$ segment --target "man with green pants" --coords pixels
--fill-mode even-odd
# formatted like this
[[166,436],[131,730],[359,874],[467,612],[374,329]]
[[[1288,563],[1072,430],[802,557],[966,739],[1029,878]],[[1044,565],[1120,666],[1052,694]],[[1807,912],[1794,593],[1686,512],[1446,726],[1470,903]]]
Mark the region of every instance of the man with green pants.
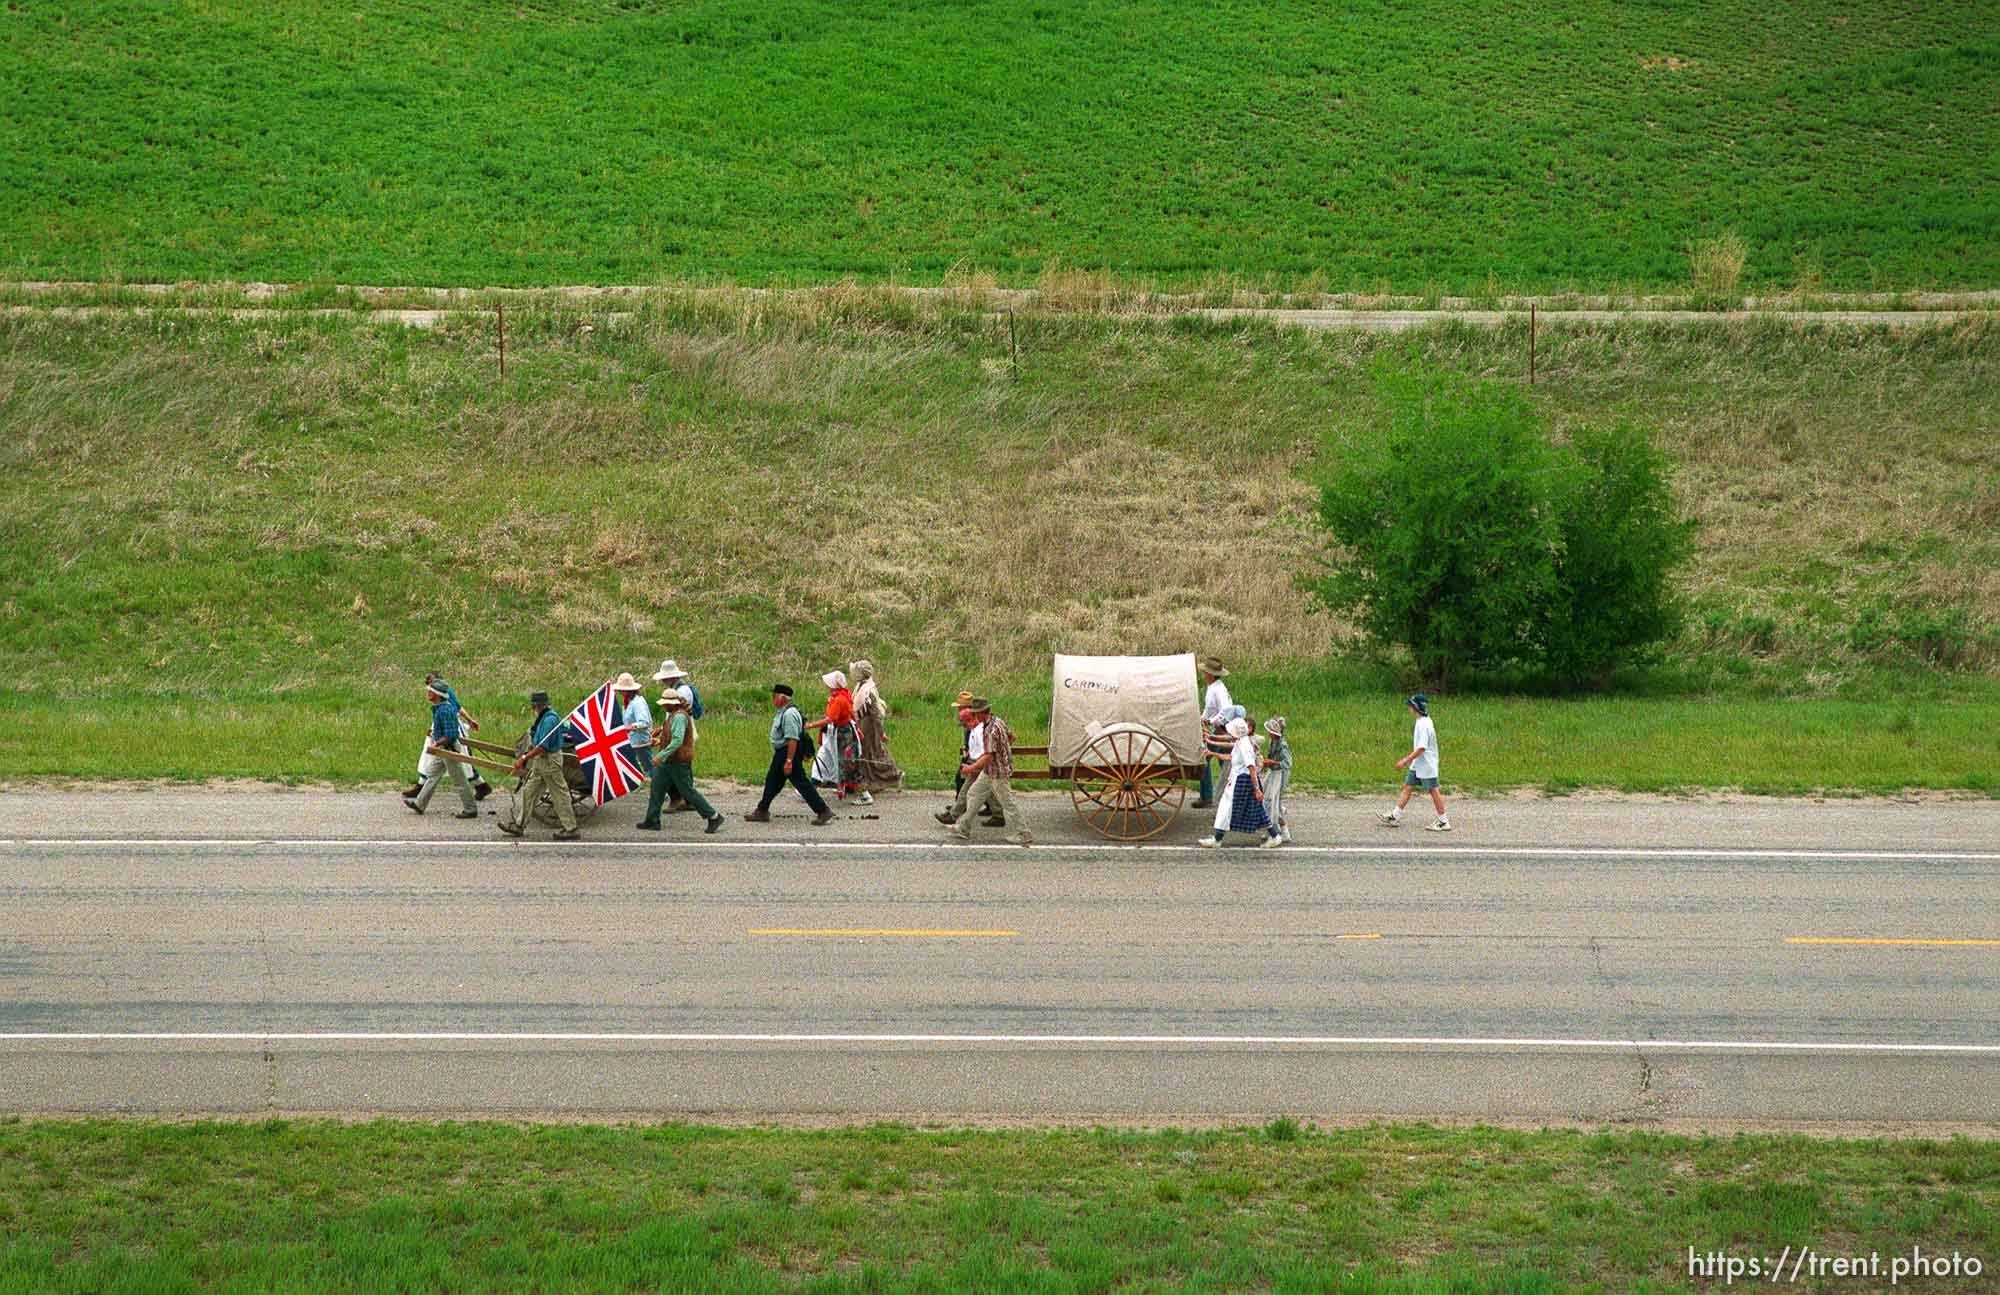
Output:
[[526,776],[516,796],[511,818],[504,815],[498,824],[501,831],[514,836],[524,835],[526,822],[540,795],[547,792],[560,825],[554,839],[571,841],[577,837],[577,821],[563,765],[564,721],[552,710],[547,692],[534,691],[529,698],[535,717],[527,750],[513,763],[513,772],[520,776],[526,769]]
[[714,834],[720,830],[724,819],[694,787],[692,769],[697,735],[686,699],[670,688],[661,697],[662,722],[654,731],[654,741],[657,747],[646,815],[637,825],[640,830],[661,831],[661,811],[669,793],[701,814],[707,822],[706,834]]

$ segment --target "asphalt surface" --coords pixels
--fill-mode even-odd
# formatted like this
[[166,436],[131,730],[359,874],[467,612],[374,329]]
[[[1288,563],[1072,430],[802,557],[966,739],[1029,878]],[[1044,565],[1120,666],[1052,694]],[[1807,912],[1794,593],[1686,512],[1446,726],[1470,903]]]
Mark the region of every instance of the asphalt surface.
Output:
[[[1373,819],[1389,802],[1388,790],[1376,798],[1292,797],[1287,801],[1299,845],[1420,849],[1474,846],[1535,849],[1573,847],[2000,851],[2000,799],[1867,800],[1573,795],[1448,801],[1453,834],[1427,835],[1424,800],[1412,801],[1404,828],[1386,832]],[[0,838],[43,838],[502,841],[492,825],[507,793],[487,799],[477,824],[454,820],[455,800],[446,788],[424,818],[412,815],[386,792],[339,792],[252,785],[219,789],[96,786],[87,791],[7,788]],[[699,786],[731,821],[721,839],[732,844],[789,842],[849,846],[865,843],[930,844],[941,838],[931,814],[947,799],[942,792],[912,792],[878,797],[875,806],[838,805],[840,821],[824,829],[811,829],[805,807],[789,790],[774,806],[771,825],[749,825],[738,817],[755,803],[758,790],[702,778]],[[644,842],[655,847],[699,838],[701,826],[693,815],[672,816],[659,838],[632,830],[644,807],[635,796],[601,808],[584,822],[585,842]],[[1103,845],[1082,827],[1063,793],[1017,791],[1032,831],[1043,844]],[[1188,807],[1154,844],[1186,846],[1208,831],[1206,816]],[[980,840],[998,840],[1003,833],[980,828]]]
[[[1674,1123],[1831,1122],[2000,1129],[2000,840],[1986,805],[1622,805],[1636,831],[1543,847],[1507,843],[1508,802],[1463,805],[1451,838],[1370,828],[1357,801],[1301,804],[1299,848],[1198,852],[1181,840],[1147,851],[1109,850],[1073,832],[1064,805],[1040,799],[1027,814],[1047,846],[948,849],[916,825],[930,797],[887,798],[880,814],[813,833],[800,818],[705,839],[680,815],[662,840],[631,831],[618,804],[599,812],[579,845],[501,839],[489,824],[409,816],[386,797],[207,793],[134,797],[116,842],[89,842],[77,825],[103,798],[9,792],[14,834],[0,850],[0,1108],[17,1111],[486,1113],[491,1114],[1131,1118],[1383,1115]],[[1911,826],[1975,823],[1984,839],[1913,843]],[[1728,844],[1751,811],[1788,824],[1751,847]],[[1621,805],[1555,801],[1518,806],[1548,815]],[[1644,840],[1672,820],[1684,843]]]

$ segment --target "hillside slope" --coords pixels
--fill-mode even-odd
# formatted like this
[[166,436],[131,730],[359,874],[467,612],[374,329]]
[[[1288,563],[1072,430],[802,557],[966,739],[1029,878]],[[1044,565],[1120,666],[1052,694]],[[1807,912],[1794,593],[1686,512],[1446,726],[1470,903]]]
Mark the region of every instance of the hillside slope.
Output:
[[[0,772],[132,767],[142,744],[171,769],[215,768],[225,752],[176,742],[173,714],[244,725],[253,746],[228,751],[228,770],[354,773],[379,730],[397,770],[422,669],[444,663],[491,709],[531,683],[571,694],[668,653],[692,660],[717,698],[753,714],[773,672],[806,685],[827,667],[870,655],[910,705],[976,682],[1014,700],[1033,728],[1051,652],[1218,651],[1241,665],[1255,705],[1319,708],[1320,723],[1406,685],[1394,665],[1371,665],[1293,583],[1316,553],[1307,469],[1378,433],[1377,364],[1419,364],[1516,377],[1526,331],[1446,325],[1406,336],[1293,333],[1246,321],[1021,314],[1016,378],[1005,319],[950,303],[835,288],[790,299],[663,294],[623,325],[579,310],[510,311],[508,381],[496,383],[491,319],[464,315],[429,333],[317,315],[238,321],[212,316],[0,317],[0,662],[18,703],[0,743]],[[1643,696],[1840,698],[1879,706],[1873,715],[1795,707],[1779,727],[1703,703],[1672,716],[1613,700],[1588,710],[1495,706],[1487,784],[1572,776],[1635,785],[1990,785],[1992,762],[1959,741],[1932,759],[1931,702],[1993,698],[2000,655],[2000,335],[1975,320],[1914,332],[1723,323],[1696,331],[1621,324],[1546,331],[1536,398],[1559,428],[1633,417],[1657,428],[1703,535],[1688,585],[1698,614],[1663,671],[1631,682]],[[1688,737],[1689,725],[1741,727],[1790,762],[1781,773],[1761,746],[1728,764]],[[1860,725],[1901,752],[1894,770],[1835,771],[1860,742]],[[1630,776],[1576,755],[1587,729],[1647,766]],[[148,728],[95,743],[62,739],[83,714]],[[1339,750],[1343,779],[1379,764],[1360,745],[1315,743],[1315,762]],[[761,728],[741,727],[746,761]]]
[[0,79],[22,91],[0,98],[0,271],[14,277],[260,279],[469,284],[938,277],[958,266],[1020,281],[1060,263],[1177,284],[1224,272],[1260,284],[1465,291],[1684,285],[1689,243],[1731,229],[1746,240],[1748,283],[1849,288],[1999,285],[2000,41],[1980,0],[1674,4],[1601,0],[1307,4],[1266,0],[1058,5],[1022,0],[857,6],[827,0],[576,3],[159,4],[92,0],[16,8],[0,26]]

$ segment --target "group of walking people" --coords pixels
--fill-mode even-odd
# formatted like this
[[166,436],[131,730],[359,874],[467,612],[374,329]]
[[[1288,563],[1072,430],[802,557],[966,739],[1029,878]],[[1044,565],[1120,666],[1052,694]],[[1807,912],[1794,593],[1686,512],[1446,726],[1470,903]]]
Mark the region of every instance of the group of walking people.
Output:
[[[824,792],[866,806],[878,791],[900,787],[904,776],[889,752],[886,722],[890,712],[868,660],[820,676],[827,695],[823,713],[808,721],[789,683],[772,684],[771,754],[760,799],[744,820],[769,823],[773,802],[789,784],[823,827],[836,819]],[[1225,664],[1213,656],[1202,658],[1202,774],[1196,808],[1215,810],[1211,832],[1195,844],[1216,849],[1232,834],[1254,837],[1266,849],[1292,841],[1285,799],[1294,769],[1285,716],[1270,716],[1258,737],[1253,717],[1230,697]],[[663,813],[698,812],[711,835],[726,821],[693,783],[703,704],[687,672],[669,657],[651,677],[659,687],[657,719],[640,682],[627,671],[610,685],[630,762],[649,783],[647,807],[637,830],[661,831]],[[1014,733],[986,699],[966,690],[953,703],[962,738],[952,803],[935,815],[952,841],[969,841],[974,820],[987,827],[1012,829],[1007,841],[1024,846],[1033,842],[1012,792]],[[401,794],[410,810],[425,813],[444,777],[451,776],[461,799],[459,818],[475,818],[492,785],[481,776],[465,736],[479,727],[443,678],[433,672],[424,683],[432,717],[418,765],[419,782]],[[544,691],[529,696],[534,718],[510,770],[524,781],[498,828],[509,835],[524,835],[527,817],[542,798],[550,800],[559,840],[577,836],[575,808],[562,757],[572,737]],[[1427,699],[1421,692],[1405,700],[1415,719],[1411,752],[1395,766],[1405,776],[1398,801],[1379,817],[1384,826],[1399,826],[1404,808],[1416,790],[1426,790],[1437,812],[1430,831],[1451,831],[1438,783],[1437,738]]]
[[[866,659],[822,675],[828,698],[821,716],[806,721],[790,684],[773,684],[772,758],[762,799],[746,821],[769,822],[771,802],[787,783],[798,789],[821,826],[835,819],[820,790],[862,805],[872,804],[874,792],[899,787],[903,776],[889,752],[886,723],[890,711]],[[610,685],[615,712],[610,721],[625,728],[624,756],[649,784],[646,813],[637,825],[638,830],[661,831],[663,812],[699,812],[710,835],[720,830],[725,819],[695,787],[693,768],[704,707],[687,671],[669,657],[651,677],[659,687],[657,720],[643,685],[628,671]],[[509,770],[522,779],[521,789],[497,826],[508,835],[523,835],[528,815],[545,798],[555,819],[557,840],[577,837],[575,806],[564,765],[564,752],[576,739],[542,690],[528,697],[533,719]],[[401,793],[411,811],[425,813],[444,778],[451,777],[461,795],[460,818],[477,818],[477,803],[491,793],[465,737],[478,726],[443,679],[433,672],[425,680],[431,718],[418,763],[418,782]]]
[[875,791],[899,788],[904,777],[888,750],[886,722],[890,711],[880,692],[872,663],[864,659],[851,662],[847,671],[831,670],[820,677],[828,697],[822,714],[809,722],[794,701],[795,691],[789,683],[773,683],[771,691],[773,714],[769,737],[772,752],[760,801],[744,818],[750,822],[769,822],[772,803],[788,783],[814,812],[813,825],[822,827],[835,819],[821,789],[862,806],[873,804]]
[[[1219,848],[1231,833],[1258,837],[1265,848],[1279,848],[1292,840],[1283,802],[1294,766],[1284,716],[1271,716],[1266,722],[1262,740],[1254,736],[1255,721],[1244,707],[1234,703],[1224,679],[1231,673],[1217,657],[1204,657],[1198,667],[1204,685],[1202,715],[1204,755],[1200,793],[1194,807],[1215,809],[1212,833],[1196,842],[1201,848]],[[1219,760],[1228,762],[1219,797],[1215,790],[1214,767]]]

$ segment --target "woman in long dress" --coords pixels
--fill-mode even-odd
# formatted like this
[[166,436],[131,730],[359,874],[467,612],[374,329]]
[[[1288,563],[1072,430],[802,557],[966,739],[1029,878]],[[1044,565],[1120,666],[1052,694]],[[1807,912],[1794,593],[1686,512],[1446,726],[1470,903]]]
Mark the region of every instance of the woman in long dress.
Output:
[[815,759],[813,779],[836,789],[842,800],[852,791],[860,791],[858,782],[860,749],[854,717],[854,704],[845,673],[836,669],[823,675],[821,680],[830,692],[824,717],[804,725],[806,730],[820,732],[820,750]]
[[871,661],[863,659],[850,663],[850,674],[853,684],[853,707],[860,748],[857,779],[862,789],[857,803],[870,804],[875,791],[900,788],[903,775],[888,751],[885,722],[890,711],[879,691]]
[[1286,736],[1286,719],[1279,715],[1266,721],[1265,728],[1268,739],[1261,763],[1265,805],[1271,824],[1265,847],[1275,847],[1290,843],[1291,837],[1285,806],[1285,795],[1292,774],[1293,758]]
[[1196,842],[1202,847],[1215,849],[1229,832],[1266,833],[1271,822],[1264,804],[1264,791],[1256,775],[1260,759],[1247,716],[1229,720],[1226,731],[1232,741],[1228,774],[1217,804],[1213,834]]

